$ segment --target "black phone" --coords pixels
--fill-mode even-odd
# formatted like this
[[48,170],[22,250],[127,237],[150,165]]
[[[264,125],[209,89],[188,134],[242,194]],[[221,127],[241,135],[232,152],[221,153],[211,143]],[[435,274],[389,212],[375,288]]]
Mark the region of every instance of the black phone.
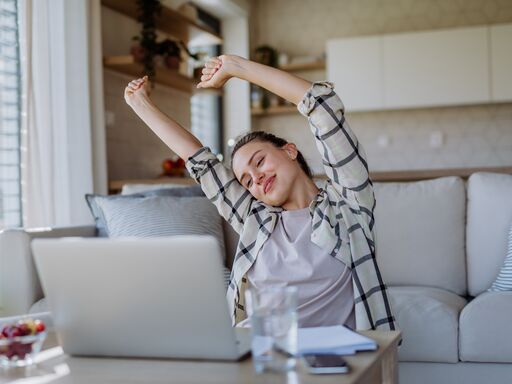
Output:
[[341,355],[331,354],[307,354],[303,356],[309,372],[314,374],[335,373],[345,373],[349,372],[349,365]]

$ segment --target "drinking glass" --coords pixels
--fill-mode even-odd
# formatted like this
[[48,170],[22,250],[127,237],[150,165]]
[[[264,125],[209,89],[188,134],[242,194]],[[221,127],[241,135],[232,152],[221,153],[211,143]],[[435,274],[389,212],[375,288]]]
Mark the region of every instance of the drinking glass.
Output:
[[252,336],[251,345],[254,368],[258,374],[265,371],[282,372],[294,369],[296,365],[297,347],[297,287],[272,287],[258,290],[253,288],[246,290],[246,302],[250,319]]

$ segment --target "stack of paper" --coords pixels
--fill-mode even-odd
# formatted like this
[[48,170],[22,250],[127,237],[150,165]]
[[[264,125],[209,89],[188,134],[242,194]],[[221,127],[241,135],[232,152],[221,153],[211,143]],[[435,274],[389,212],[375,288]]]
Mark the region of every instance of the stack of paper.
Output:
[[330,354],[351,355],[359,351],[376,350],[378,346],[376,342],[371,339],[354,332],[345,326],[341,325],[337,326],[302,328],[298,328],[298,350],[299,354],[317,353],[318,354]]

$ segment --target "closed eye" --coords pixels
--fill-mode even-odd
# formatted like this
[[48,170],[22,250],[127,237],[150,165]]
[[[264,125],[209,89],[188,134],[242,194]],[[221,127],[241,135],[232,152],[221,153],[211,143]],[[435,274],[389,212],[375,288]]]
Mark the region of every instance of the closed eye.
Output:
[[259,159],[257,163],[257,166],[260,166],[262,164],[264,157],[263,157]]

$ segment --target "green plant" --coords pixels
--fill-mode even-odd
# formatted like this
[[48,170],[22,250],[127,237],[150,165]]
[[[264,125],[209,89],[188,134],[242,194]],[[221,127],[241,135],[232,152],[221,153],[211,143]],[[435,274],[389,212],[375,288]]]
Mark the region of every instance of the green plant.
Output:
[[143,63],[146,74],[147,74],[151,80],[155,75],[154,62],[154,57],[157,53],[158,45],[156,39],[156,17],[161,11],[162,6],[160,0],[137,0],[138,14],[137,20],[142,24],[139,41],[144,53]]

